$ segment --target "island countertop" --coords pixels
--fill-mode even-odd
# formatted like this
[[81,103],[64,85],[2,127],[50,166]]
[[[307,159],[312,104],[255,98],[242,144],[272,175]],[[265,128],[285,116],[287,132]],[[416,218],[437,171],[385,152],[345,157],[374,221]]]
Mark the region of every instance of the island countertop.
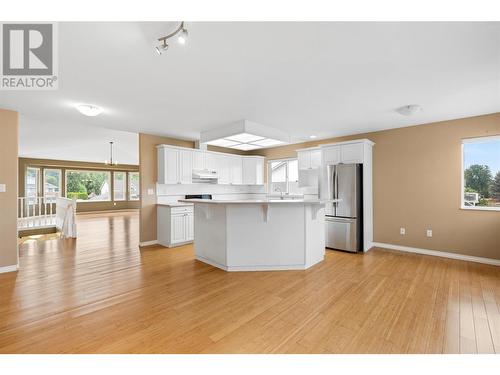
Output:
[[256,199],[252,200],[248,199],[230,200],[220,200],[198,199],[190,199],[186,200],[180,199],[179,202],[188,203],[220,204],[284,204],[324,204],[329,202],[333,202],[333,203],[341,201],[340,199],[331,199],[327,200],[317,199],[287,199],[272,198],[268,199]]

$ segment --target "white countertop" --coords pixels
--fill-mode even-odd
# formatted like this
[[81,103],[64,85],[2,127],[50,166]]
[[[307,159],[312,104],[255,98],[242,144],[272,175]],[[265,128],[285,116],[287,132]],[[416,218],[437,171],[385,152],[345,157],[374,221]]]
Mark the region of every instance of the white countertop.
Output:
[[315,199],[284,199],[282,200],[278,198],[276,199],[266,199],[244,200],[217,200],[199,199],[179,200],[179,202],[187,203],[189,202],[193,203],[216,204],[276,204],[274,203],[281,204],[324,204],[328,202],[338,202],[342,200],[338,199],[329,200]]
[[157,203],[158,206],[177,207],[186,206],[193,206],[193,204],[192,203],[184,202],[167,202],[165,203]]

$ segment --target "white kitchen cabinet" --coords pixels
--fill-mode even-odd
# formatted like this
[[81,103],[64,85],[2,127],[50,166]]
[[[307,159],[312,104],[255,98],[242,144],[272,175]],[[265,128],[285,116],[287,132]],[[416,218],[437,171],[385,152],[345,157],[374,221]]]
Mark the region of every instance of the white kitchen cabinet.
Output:
[[298,160],[298,166],[299,170],[318,169],[321,165],[321,151],[318,147],[318,149],[309,149],[297,150]]
[[194,217],[193,206],[185,206],[173,207],[165,205],[159,205],[157,209],[157,229],[158,243],[167,247],[172,247],[184,244],[193,241],[194,237]]
[[158,148],[158,166],[157,177],[158,183],[163,184],[177,184],[179,181],[179,150],[177,149],[165,147],[160,147],[162,148]]
[[264,185],[264,158],[260,156],[243,156],[185,148],[167,145],[157,145],[158,163],[158,176],[157,180],[158,184],[192,184],[193,170],[206,170],[218,172],[218,185],[231,184],[238,185],[242,184],[253,185]]
[[193,153],[193,169],[196,170],[205,170],[206,168],[206,162],[205,164],[206,155],[205,151],[201,150],[196,150],[196,149],[192,151]]
[[264,182],[263,178],[264,170],[264,158],[257,156],[242,156],[242,179],[244,185],[262,185]]
[[231,181],[230,176],[230,162],[231,160],[229,155],[221,154],[215,154],[218,176],[218,183],[221,184],[230,184]]
[[341,163],[363,163],[363,153],[364,143],[353,143],[349,144],[341,145]]
[[218,160],[217,155],[216,153],[208,152],[206,152],[205,155],[205,165],[206,169],[210,171],[214,171],[218,172],[219,168]]
[[192,181],[193,159],[193,155],[194,153],[190,150],[179,150],[179,182],[185,184],[190,184]]
[[320,149],[316,150],[313,150],[311,151],[310,162],[311,169],[316,169],[321,167],[322,161],[322,153]]
[[325,148],[323,150],[323,157],[325,164],[337,164],[341,162],[341,146],[332,146]]
[[234,155],[236,156],[230,156],[229,158],[230,170],[230,183],[234,185],[238,185],[242,184],[243,180],[242,172],[243,174],[242,165],[242,157],[238,156]]

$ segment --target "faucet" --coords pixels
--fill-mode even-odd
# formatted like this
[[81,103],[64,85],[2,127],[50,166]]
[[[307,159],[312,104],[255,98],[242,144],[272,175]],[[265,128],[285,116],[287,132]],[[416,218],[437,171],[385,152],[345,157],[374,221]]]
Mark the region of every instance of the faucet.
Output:
[[284,198],[284,192],[278,187],[277,186],[274,190],[275,192],[278,191],[280,192],[280,199],[283,200]]

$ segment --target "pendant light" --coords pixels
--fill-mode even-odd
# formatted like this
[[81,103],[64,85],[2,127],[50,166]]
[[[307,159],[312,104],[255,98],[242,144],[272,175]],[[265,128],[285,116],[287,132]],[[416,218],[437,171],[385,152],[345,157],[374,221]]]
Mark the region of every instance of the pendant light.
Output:
[[106,166],[107,165],[111,165],[115,166],[119,164],[118,163],[116,160],[113,160],[113,148],[114,142],[112,141],[109,142],[110,146],[110,159],[105,161]]

